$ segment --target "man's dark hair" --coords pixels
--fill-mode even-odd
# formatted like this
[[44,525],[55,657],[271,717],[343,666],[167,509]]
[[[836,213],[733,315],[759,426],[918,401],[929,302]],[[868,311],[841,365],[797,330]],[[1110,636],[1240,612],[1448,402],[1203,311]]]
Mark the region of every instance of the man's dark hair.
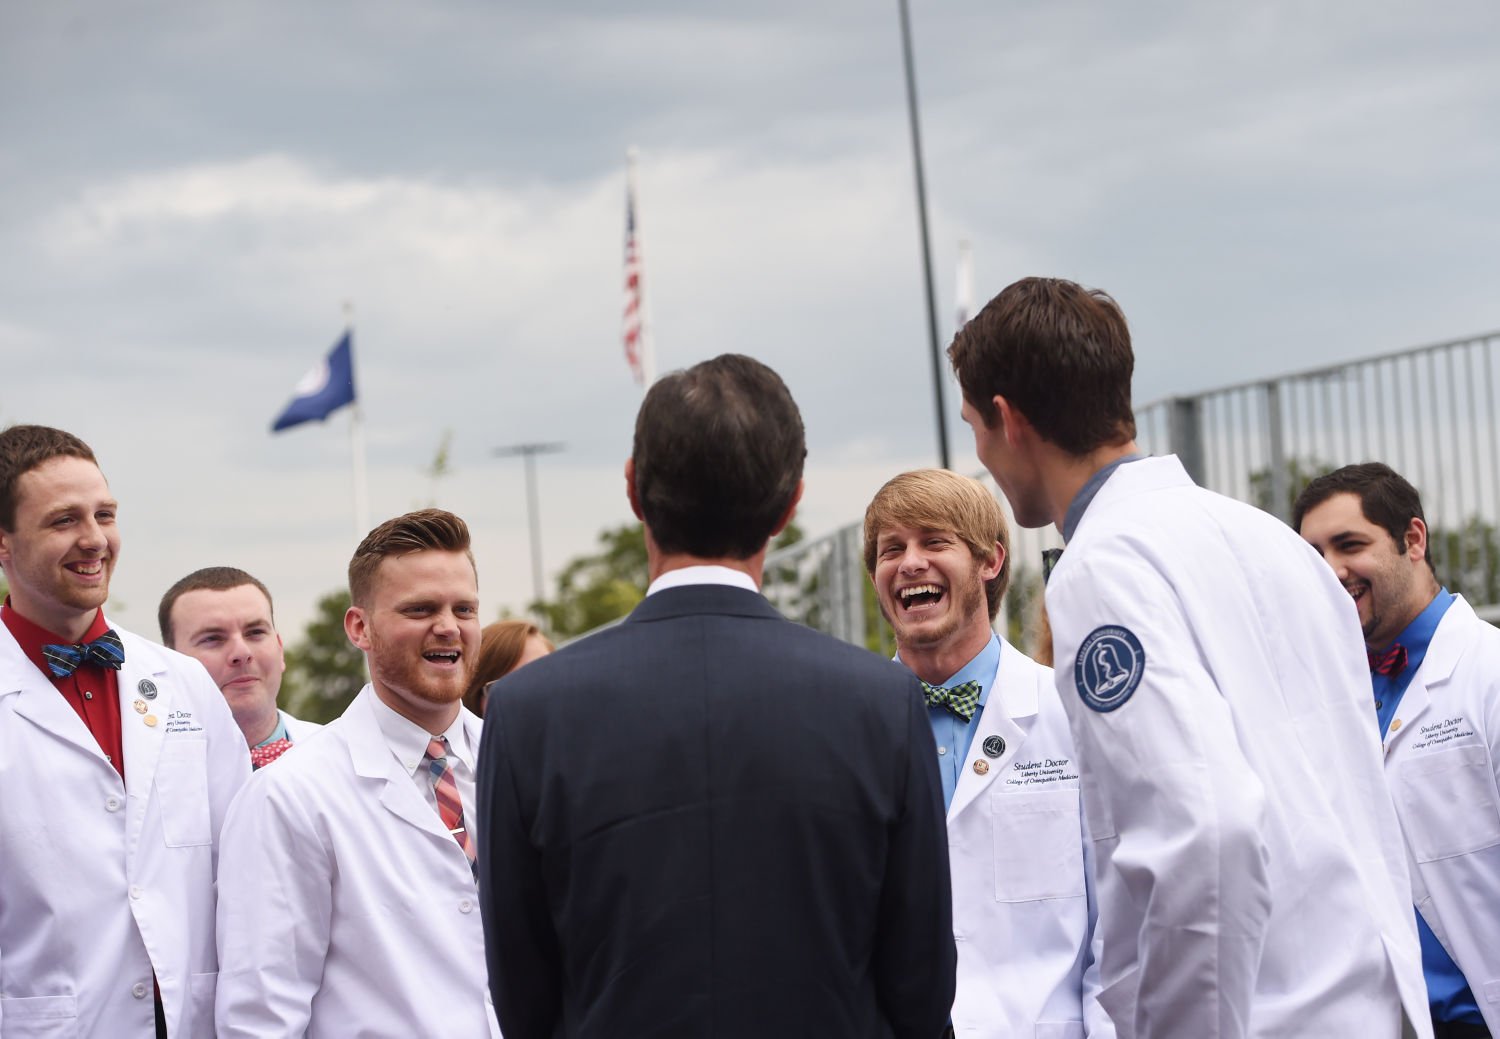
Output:
[[274,608],[270,592],[264,584],[244,570],[225,566],[216,566],[199,569],[182,578],[169,588],[161,600],[158,609],[158,622],[163,644],[169,648],[175,648],[175,632],[172,625],[171,612],[176,601],[186,593],[199,590],[226,591],[246,585],[255,586],[265,597],[272,615],[268,618],[274,625]]
[[[1313,479],[1294,501],[1292,512],[1292,527],[1300,532],[1303,520],[1308,512],[1337,494],[1352,493],[1358,497],[1364,517],[1389,533],[1398,551],[1406,550],[1405,534],[1412,518],[1426,522],[1419,494],[1413,485],[1387,465],[1379,462],[1366,462],[1346,466]],[[1429,535],[1425,556],[1428,567],[1432,568],[1432,539]]]
[[966,399],[989,428],[995,424],[997,410],[992,399],[999,394],[1016,407],[1045,439],[1077,457],[1102,446],[1123,444],[1135,438],[1135,422],[1131,405],[1133,355],[1128,327],[1120,308],[1108,294],[1064,280],[1032,277],[1015,282],[990,301],[957,335],[947,352]]
[[804,427],[797,407],[781,378],[763,363],[742,355],[726,354],[662,378],[650,388],[638,414],[632,454],[637,501],[653,539],[663,551],[705,558],[747,559],[761,550],[794,501],[806,457]]
[[16,487],[21,476],[55,458],[77,457],[98,465],[94,454],[87,444],[72,434],[55,428],[37,425],[13,425],[0,432],[0,529],[13,530],[16,517]]

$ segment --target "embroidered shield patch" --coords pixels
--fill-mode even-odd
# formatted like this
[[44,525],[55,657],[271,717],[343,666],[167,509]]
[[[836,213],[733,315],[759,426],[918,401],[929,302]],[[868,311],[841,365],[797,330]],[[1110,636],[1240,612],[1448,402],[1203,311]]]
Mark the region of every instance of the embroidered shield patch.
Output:
[[1108,712],[1118,709],[1132,696],[1144,675],[1145,655],[1139,639],[1128,629],[1118,625],[1106,625],[1096,629],[1085,638],[1079,649],[1074,666],[1075,683],[1080,696],[1086,705],[1097,712]]

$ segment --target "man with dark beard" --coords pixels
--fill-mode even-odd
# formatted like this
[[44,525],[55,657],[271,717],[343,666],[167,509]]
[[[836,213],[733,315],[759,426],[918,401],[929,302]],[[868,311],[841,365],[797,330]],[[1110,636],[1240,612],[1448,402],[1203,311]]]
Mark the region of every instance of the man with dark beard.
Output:
[[377,526],[360,544],[348,568],[352,604],[345,617],[346,634],[366,655],[371,679],[342,716],[255,777],[226,820],[219,888],[220,974],[216,1019],[219,1036],[499,1035],[486,992],[483,940],[475,883],[473,811],[480,720],[459,703],[479,648],[477,582],[467,526],[451,513],[429,508]]

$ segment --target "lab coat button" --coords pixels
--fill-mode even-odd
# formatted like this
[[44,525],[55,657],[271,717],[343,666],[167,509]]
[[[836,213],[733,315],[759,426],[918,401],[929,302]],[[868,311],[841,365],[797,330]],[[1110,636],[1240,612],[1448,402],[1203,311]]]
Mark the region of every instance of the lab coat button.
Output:
[[106,799],[105,806],[108,812],[114,812],[118,810],[120,806],[120,802],[118,798],[111,796]]
[[473,908],[473,902],[469,899],[464,899],[460,901],[459,906],[460,912],[464,914],[470,914]]
[[142,896],[142,892],[139,886],[131,886],[129,890],[129,897],[133,900],[139,900]]
[[142,982],[137,982],[132,987],[131,991],[133,996],[138,999],[144,998],[148,991],[148,987]]

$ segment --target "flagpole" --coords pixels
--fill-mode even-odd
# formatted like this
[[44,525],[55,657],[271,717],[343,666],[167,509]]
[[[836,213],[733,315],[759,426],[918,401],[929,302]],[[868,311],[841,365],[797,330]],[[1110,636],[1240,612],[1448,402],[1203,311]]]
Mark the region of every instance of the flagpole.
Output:
[[654,343],[648,284],[644,276],[644,255],[641,213],[637,173],[638,149],[632,146],[627,149],[627,190],[634,208],[636,261],[640,287],[640,359],[643,390],[648,389],[655,381]]
[[[357,391],[351,407],[350,432],[353,503],[353,511],[356,544],[362,541],[370,529],[368,494],[366,447],[361,407]],[[346,301],[344,307],[347,334],[350,338],[351,381],[355,363],[353,353],[353,304]]]

